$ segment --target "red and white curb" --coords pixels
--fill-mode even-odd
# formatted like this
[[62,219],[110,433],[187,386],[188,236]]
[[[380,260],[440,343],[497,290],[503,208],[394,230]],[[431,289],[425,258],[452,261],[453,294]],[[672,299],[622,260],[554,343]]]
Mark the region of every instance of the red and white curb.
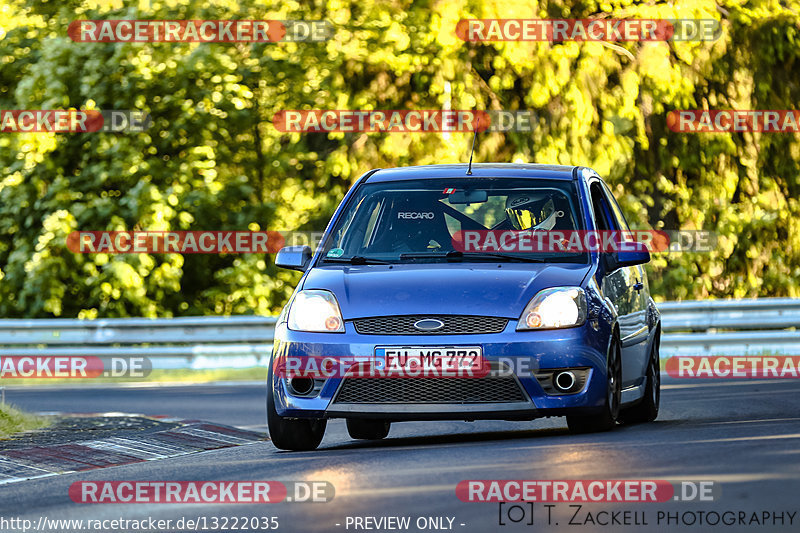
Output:
[[176,423],[181,425],[170,429],[144,433],[140,435],[131,435],[126,431],[123,436],[5,450],[0,453],[0,484],[14,483],[25,480],[108,467],[162,459],[217,449],[252,444],[269,439],[265,434],[197,420],[167,419],[160,417],[161,421]]

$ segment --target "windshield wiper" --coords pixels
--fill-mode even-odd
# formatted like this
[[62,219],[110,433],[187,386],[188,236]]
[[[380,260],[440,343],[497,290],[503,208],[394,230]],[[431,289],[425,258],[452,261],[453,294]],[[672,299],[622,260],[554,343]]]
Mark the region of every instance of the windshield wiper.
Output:
[[449,260],[453,260],[460,261],[463,257],[463,253],[456,250],[445,252],[413,252],[400,254],[399,259],[417,259],[440,258],[445,258]]
[[393,264],[389,261],[381,260],[382,259],[369,258],[362,256],[353,256],[349,258],[339,257],[329,257],[323,258],[323,263],[345,263],[355,265],[382,265]]
[[470,252],[466,253],[456,250],[444,253],[440,252],[429,252],[405,253],[400,255],[400,259],[445,258],[450,261],[461,261],[466,258],[487,259],[504,259],[512,261],[516,261],[534,263],[541,263],[546,261],[544,259],[508,254],[489,252]]
[[464,255],[465,257],[474,258],[497,258],[530,263],[544,263],[546,260],[539,258],[508,254],[489,252],[470,252]]

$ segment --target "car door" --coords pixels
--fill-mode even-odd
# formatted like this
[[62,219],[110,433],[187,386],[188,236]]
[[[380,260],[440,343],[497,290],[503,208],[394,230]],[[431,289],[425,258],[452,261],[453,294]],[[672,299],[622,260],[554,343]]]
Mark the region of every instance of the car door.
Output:
[[[646,317],[646,298],[644,288],[643,274],[639,266],[623,266],[606,273],[604,264],[598,271],[601,277],[597,280],[604,295],[611,301],[617,312],[621,339],[622,365],[622,388],[636,386],[641,383],[645,364],[648,333]],[[616,201],[600,178],[590,182],[590,192],[596,228],[601,231],[614,231],[623,237],[629,229]]]
[[[629,370],[627,383],[623,372],[623,387],[639,385],[643,380],[648,360],[647,341],[649,337],[649,329],[647,317],[649,287],[647,285],[646,274],[643,265],[625,267],[629,273],[629,278],[634,283],[629,287],[630,295],[631,311],[628,318],[629,335],[623,339],[623,350],[627,348],[631,355],[631,362]],[[601,182],[602,187],[610,205],[613,217],[619,229],[622,230],[623,240],[629,241],[634,239],[630,235],[630,228],[615,198],[605,183]]]

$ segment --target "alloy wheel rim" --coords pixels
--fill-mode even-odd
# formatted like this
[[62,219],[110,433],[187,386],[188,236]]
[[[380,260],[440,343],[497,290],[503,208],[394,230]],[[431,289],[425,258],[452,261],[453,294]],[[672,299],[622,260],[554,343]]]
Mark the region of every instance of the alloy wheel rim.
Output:
[[650,378],[652,381],[652,390],[651,392],[654,406],[658,406],[660,401],[660,373],[657,356],[657,350],[651,359],[650,370]]
[[620,359],[619,346],[615,343],[612,353],[612,359],[609,365],[608,388],[608,402],[611,414],[614,419],[618,418],[621,391],[620,388],[619,374],[620,368]]

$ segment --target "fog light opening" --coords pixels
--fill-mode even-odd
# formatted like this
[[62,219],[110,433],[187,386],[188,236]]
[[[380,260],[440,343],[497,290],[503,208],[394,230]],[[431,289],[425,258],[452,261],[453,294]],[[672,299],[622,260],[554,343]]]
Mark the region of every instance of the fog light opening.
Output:
[[306,395],[310,393],[314,388],[314,380],[311,378],[299,377],[295,377],[289,380],[289,384],[291,388],[296,394],[301,395]]
[[557,373],[554,377],[553,383],[555,388],[560,392],[568,392],[572,390],[576,383],[576,378],[575,374],[571,371],[562,371]]

